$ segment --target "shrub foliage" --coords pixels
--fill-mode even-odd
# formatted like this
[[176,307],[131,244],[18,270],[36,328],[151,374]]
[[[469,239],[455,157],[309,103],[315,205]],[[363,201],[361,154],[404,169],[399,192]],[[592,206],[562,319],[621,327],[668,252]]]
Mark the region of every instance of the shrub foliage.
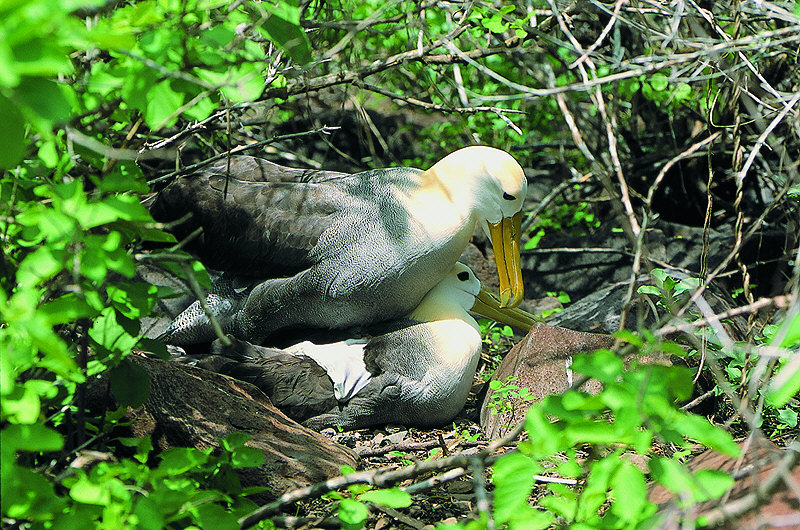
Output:
[[[531,407],[525,427],[527,439],[491,465],[492,510],[482,502],[471,528],[495,523],[521,529],[568,523],[585,528],[632,528],[658,517],[647,499],[647,475],[628,458],[635,453],[649,456],[648,476],[692,502],[719,497],[733,479],[715,470],[690,474],[680,462],[691,442],[733,455],[739,450],[732,437],[761,432],[782,443],[797,435],[800,323],[798,314],[799,72],[800,11],[796,2],[517,2],[307,1],[142,0],[134,1],[0,1],[0,240],[0,397],[2,401],[2,506],[4,522],[33,527],[95,524],[107,527],[232,527],[254,507],[232,470],[261,463],[238,435],[224,441],[221,455],[183,448],[155,455],[148,441],[117,438],[112,433],[127,406],[139,406],[147,399],[148,377],[124,358],[134,350],[160,354],[164,348],[142,337],[140,322],[165,292],[133,279],[138,263],[158,259],[183,275],[190,260],[141,203],[144,195],[213,157],[246,151],[289,162],[352,170],[398,163],[426,166],[446,152],[472,142],[508,149],[537,174],[557,175],[557,183],[527,215],[526,250],[553,234],[579,235],[604,229],[624,232],[633,261],[631,277],[650,270],[658,285],[639,292],[660,312],[663,327],[619,334],[629,353],[659,350],[685,354],[667,335],[689,347],[685,366],[624,366],[617,354],[605,350],[575,361],[575,371],[604,383],[598,396],[572,390]],[[699,277],[678,280],[652,255],[647,228],[659,218],[701,228]],[[703,301],[703,289],[720,276],[732,277],[736,314],[750,316],[745,340],[732,339]],[[409,505],[404,490],[351,491],[336,497],[342,522],[358,528],[368,516],[364,503]],[[89,414],[84,403],[86,382],[107,372],[120,410]],[[711,420],[680,408],[699,379],[718,400]],[[748,245],[777,231],[781,244],[768,255],[772,268],[743,254]],[[708,233],[728,229],[736,242],[727,255],[709,261]],[[112,456],[85,468],[69,465],[86,449]],[[539,486],[536,477],[547,471],[565,479]],[[476,493],[485,497],[485,484],[476,478]]]

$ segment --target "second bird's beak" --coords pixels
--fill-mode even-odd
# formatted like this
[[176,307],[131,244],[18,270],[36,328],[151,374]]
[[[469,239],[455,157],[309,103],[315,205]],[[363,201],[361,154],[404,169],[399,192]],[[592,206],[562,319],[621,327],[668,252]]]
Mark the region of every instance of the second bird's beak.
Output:
[[490,236],[492,244],[499,277],[500,289],[500,307],[516,308],[521,302],[524,294],[520,260],[521,232],[521,212],[517,212],[513,217],[503,219],[497,223],[488,223]]
[[471,311],[478,314],[508,325],[526,333],[529,331],[534,324],[544,322],[541,318],[518,308],[501,307],[501,302],[494,293],[481,286],[481,293],[477,295]]

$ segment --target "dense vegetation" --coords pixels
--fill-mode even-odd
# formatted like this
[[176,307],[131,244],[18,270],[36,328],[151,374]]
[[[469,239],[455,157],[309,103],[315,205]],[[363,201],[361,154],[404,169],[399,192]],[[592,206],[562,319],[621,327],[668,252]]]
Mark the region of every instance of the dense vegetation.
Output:
[[[631,278],[650,271],[659,285],[645,290],[663,317],[660,327],[620,333],[628,352],[660,349],[686,357],[686,366],[625,368],[618,356],[604,351],[575,361],[574,370],[605,383],[599,396],[570,391],[532,407],[527,424],[531,437],[499,460],[471,463],[475,476],[491,466],[494,506],[479,502],[474,528],[495,524],[529,529],[566,521],[587,528],[632,528],[652,517],[656,507],[646,501],[646,475],[621,455],[631,452],[650,455],[649,478],[695,501],[720,496],[733,479],[721,472],[688,473],[680,461],[694,441],[730,455],[739,451],[733,440],[760,431],[783,446],[797,436],[800,380],[799,252],[800,161],[800,9],[796,2],[555,2],[332,2],[181,0],[0,1],[0,187],[0,372],[3,524],[27,527],[104,526],[237,527],[237,519],[256,509],[231,470],[261,461],[240,436],[225,441],[221,455],[189,449],[154,455],[148,439],[118,439],[109,435],[125,409],[94,416],[84,406],[87,380],[109,371],[116,401],[135,407],[147,398],[147,376],[124,358],[134,350],[161,354],[164,348],[141,337],[139,321],[163,294],[153,285],[132,281],[137,264],[158,259],[180,274],[203,274],[141,204],[141,197],[214,157],[244,151],[291,165],[347,170],[403,164],[425,167],[452,149],[476,142],[506,149],[553,186],[525,221],[528,250],[558,233],[622,232],[632,259]],[[695,278],[678,278],[652,256],[647,229],[660,219],[698,228],[700,264]],[[407,505],[407,493],[351,490],[338,496],[340,518],[358,527],[366,517],[365,502]],[[699,377],[718,399],[713,421],[681,409]],[[723,276],[736,306],[718,316],[703,303],[703,289]],[[572,481],[538,488],[536,508],[528,503],[536,475],[546,469]],[[707,236],[714,230],[729,231],[735,244],[710,260]],[[737,314],[748,318],[745,336],[731,338],[719,322]],[[69,465],[88,450],[119,455],[86,468]],[[772,247],[761,258],[743,251],[763,238]],[[476,479],[476,492],[485,500],[485,484]]]

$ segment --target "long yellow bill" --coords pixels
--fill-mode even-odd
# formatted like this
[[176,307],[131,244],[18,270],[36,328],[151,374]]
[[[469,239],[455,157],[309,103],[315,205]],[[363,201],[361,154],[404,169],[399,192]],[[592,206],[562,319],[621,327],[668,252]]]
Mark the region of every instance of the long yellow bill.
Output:
[[520,260],[521,232],[521,211],[510,218],[504,218],[496,224],[488,223],[494,254],[499,276],[500,290],[500,299],[501,307],[515,308],[521,303],[524,293]]
[[544,321],[541,318],[528,312],[518,308],[501,307],[501,302],[494,293],[481,286],[481,292],[476,298],[471,310],[473,312],[510,326],[527,333],[535,323],[540,323]]

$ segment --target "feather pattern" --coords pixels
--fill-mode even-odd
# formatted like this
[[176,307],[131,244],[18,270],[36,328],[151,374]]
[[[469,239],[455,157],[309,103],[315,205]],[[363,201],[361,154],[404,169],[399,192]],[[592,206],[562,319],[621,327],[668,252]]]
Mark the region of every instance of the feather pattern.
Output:
[[458,263],[447,277],[426,295],[415,314],[425,315],[426,321],[403,319],[395,321],[380,334],[366,340],[351,340],[328,344],[314,344],[307,341],[283,350],[261,347],[233,338],[229,347],[216,340],[212,349],[216,355],[201,362],[206,366],[255,384],[280,408],[291,417],[315,429],[336,425],[350,429],[391,422],[423,426],[441,424],[453,418],[465,404],[480,353],[482,344],[477,324],[468,312],[480,290],[480,283],[466,266]]
[[[217,164],[211,170],[176,180],[161,191],[151,207],[154,218],[165,223],[189,217],[174,228],[177,236],[186,236],[201,228],[203,234],[187,244],[206,266],[256,282],[243,304],[225,318],[224,330],[240,338],[260,342],[276,330],[289,326],[340,328],[398,318],[410,312],[424,296],[448,272],[466,246],[479,220],[494,224],[519,214],[527,185],[521,168],[508,153],[485,147],[469,147],[453,153],[427,171],[411,168],[377,169],[349,175],[326,172],[306,173],[291,170],[284,176],[272,165],[248,157],[231,159],[231,168]],[[179,318],[160,338],[176,345],[213,337],[206,318]],[[516,256],[512,267],[520,274],[518,241],[516,249],[504,251],[505,256]],[[521,298],[521,279],[515,291]],[[189,307],[192,315],[198,315],[198,309]]]

